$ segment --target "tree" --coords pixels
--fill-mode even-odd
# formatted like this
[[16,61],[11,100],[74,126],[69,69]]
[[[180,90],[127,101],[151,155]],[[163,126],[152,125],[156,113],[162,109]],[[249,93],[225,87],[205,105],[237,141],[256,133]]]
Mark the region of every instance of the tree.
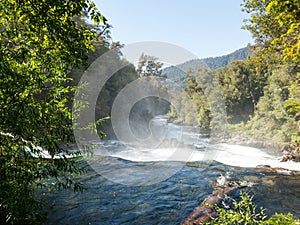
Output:
[[187,121],[197,121],[197,125],[203,128],[210,128],[211,126],[212,115],[211,114],[211,108],[208,101],[206,94],[205,96],[205,91],[206,87],[204,83],[205,78],[206,74],[212,75],[210,70],[203,68],[191,73],[186,80],[188,85],[185,89],[186,92],[191,99],[191,101],[185,100],[183,104],[181,114],[184,115],[184,122],[190,125],[195,125],[195,123],[187,123]]
[[253,113],[257,103],[259,99],[263,94],[263,89],[266,84],[267,79],[264,74],[258,73],[255,69],[256,66],[254,60],[249,59],[242,61],[234,61],[228,66],[221,69],[217,72],[217,76],[222,89],[223,94],[225,98],[226,103],[227,113],[230,118],[231,122],[236,122],[247,121]]
[[[95,114],[95,119],[98,120],[106,117],[111,116],[111,112],[114,101],[117,96],[122,89],[128,84],[138,78],[138,75],[135,69],[134,65],[130,64],[121,69],[108,79],[101,91],[99,95],[96,103]],[[116,137],[110,120],[100,125],[97,130],[100,131],[104,131],[108,138]],[[122,64],[120,57],[121,53],[120,48],[122,46],[117,43],[113,43],[109,48],[116,50],[117,54],[116,53],[114,60],[113,58],[109,64],[111,66],[117,66],[116,64]]]
[[190,71],[188,77],[186,81],[188,85],[185,89],[185,93],[190,97],[188,98],[184,94],[184,98],[181,104],[180,111],[177,115],[179,115],[182,121],[190,125],[195,125],[195,122],[200,126],[204,128],[210,128],[214,133],[214,135],[218,136],[223,135],[224,127],[226,123],[225,106],[220,88],[219,87],[216,75],[216,71],[204,67],[194,71]]
[[[69,93],[74,90],[66,84],[70,80],[67,76],[71,69],[82,64],[86,61],[88,52],[94,48],[92,42],[99,33],[85,24],[75,23],[76,16],[81,16],[83,11],[87,12],[91,19],[97,24],[106,24],[106,20],[98,11],[94,3],[90,0],[68,1],[21,1],[5,1],[0,2],[0,28],[1,32],[0,41],[0,141],[0,221],[9,224],[34,224],[42,216],[36,211],[41,211],[34,197],[34,191],[37,186],[45,187],[44,179],[52,178],[55,188],[65,188],[72,187],[76,190],[81,187],[72,178],[71,173],[81,173],[81,169],[76,167],[73,160],[58,156],[67,151],[62,145],[72,141],[71,130],[71,116],[70,109],[67,105]],[[48,152],[48,160],[43,157],[44,149]]]
[[278,68],[273,70],[271,75],[268,79],[267,84],[264,88],[264,92],[262,97],[258,100],[257,108],[253,116],[246,126],[250,130],[255,132],[251,136],[260,137],[264,137],[272,140],[276,142],[289,142],[292,140],[292,136],[296,134],[297,127],[295,123],[293,114],[290,116],[288,113],[290,112],[287,103],[291,103],[292,99],[291,96],[290,87],[297,82],[298,65],[293,64],[287,64],[278,66]]
[[[254,48],[255,58],[259,62],[257,68],[266,65],[269,73],[267,84],[264,90],[264,96],[260,98],[257,107],[257,112],[249,124],[253,130],[266,133],[275,140],[284,141],[295,141],[299,140],[299,112],[300,110],[298,98],[299,94],[299,77],[295,76],[299,72],[300,52],[300,2],[297,0],[285,1],[279,0],[244,0],[243,9],[250,14],[250,19],[248,19],[245,28],[251,31],[256,41]],[[280,78],[275,75],[280,73]]]
[[[276,61],[281,60],[285,62],[292,60],[293,61],[300,62],[300,34],[299,36],[300,28],[300,2],[297,0],[244,0],[243,10],[250,14],[250,19],[248,19],[245,28],[251,31],[256,41],[256,52],[261,56],[266,57],[276,62]],[[270,58],[269,53],[273,53]]]
[[163,65],[162,63],[157,60],[159,59],[153,56],[149,56],[142,53],[139,60],[137,71],[140,77],[151,76],[162,76],[162,71],[161,69]]
[[294,134],[293,133],[291,138],[293,142],[299,142],[300,140],[300,72],[298,72],[295,78],[291,83],[289,87],[289,98],[285,101],[284,106],[284,107],[286,111],[294,120],[296,124],[296,130]]

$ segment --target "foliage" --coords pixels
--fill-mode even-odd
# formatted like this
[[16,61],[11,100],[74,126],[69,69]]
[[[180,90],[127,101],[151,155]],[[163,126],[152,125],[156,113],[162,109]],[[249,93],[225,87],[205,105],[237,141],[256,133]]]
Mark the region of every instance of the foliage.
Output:
[[[299,62],[299,1],[259,0],[245,0],[242,9],[250,14],[250,18],[246,21],[245,28],[251,31],[256,41],[256,45],[248,47],[254,50],[254,55],[251,55],[245,60],[232,61],[229,65],[210,72],[203,70],[203,62],[197,64],[195,60],[188,62],[182,65],[189,65],[190,68],[184,67],[185,71],[191,70],[192,71],[185,81],[186,88],[186,92],[193,101],[176,101],[180,103],[182,110],[177,116],[183,121],[197,121],[198,126],[211,127],[218,120],[214,114],[211,106],[216,105],[220,96],[216,95],[217,91],[205,91],[205,85],[202,81],[206,74],[210,74],[212,80],[216,77],[221,89],[225,104],[228,122],[232,124],[239,124],[236,129],[243,130],[244,134],[252,137],[261,139],[263,137],[278,142],[287,142],[300,140],[300,115]],[[196,109],[198,116],[191,115],[184,109],[188,107]],[[171,116],[176,116],[173,111]],[[185,73],[181,75],[186,77]],[[185,95],[179,95],[178,98]],[[231,125],[231,131],[234,129]],[[195,69],[195,65],[199,66]]]
[[[260,65],[264,64],[268,66],[271,73],[268,83],[268,87],[264,90],[264,96],[259,102],[257,112],[250,125],[252,130],[259,130],[264,127],[264,131],[267,136],[272,137],[277,141],[295,141],[300,140],[299,105],[299,92],[299,72],[300,50],[300,38],[299,34],[300,24],[300,2],[296,0],[289,1],[273,0],[245,0],[244,10],[250,14],[250,18],[245,28],[251,31],[256,40],[255,51],[255,58],[260,61]],[[281,73],[277,70],[282,66]],[[279,72],[281,77],[274,75]],[[265,122],[265,126],[261,125]]]
[[[144,138],[150,135],[149,125],[151,119],[158,115],[162,115],[167,113],[170,109],[170,103],[165,99],[168,99],[168,95],[167,88],[164,84],[166,77],[162,70],[163,64],[157,57],[153,56],[145,55],[143,52],[139,59],[138,66],[137,64],[136,72],[141,79],[141,86],[142,87],[137,87],[137,93],[145,93],[145,87],[142,82],[146,82],[147,87],[146,89],[149,89],[149,96],[146,96],[135,104],[132,109],[130,113],[130,125],[137,136],[144,135]],[[155,93],[155,96],[152,94]]]
[[300,39],[299,35],[300,23],[300,2],[297,0],[286,1],[278,0],[244,0],[243,10],[250,14],[250,18],[244,28],[251,31],[256,40],[256,55],[266,59],[268,58],[276,62],[281,61],[285,62],[290,61],[300,62]]
[[[189,108],[193,107],[197,111],[193,120],[202,127],[208,128],[217,123],[218,120],[221,120],[220,115],[225,113],[231,123],[247,122],[252,115],[259,99],[263,94],[263,90],[267,82],[267,78],[263,74],[257,73],[253,61],[249,59],[244,61],[234,61],[229,65],[217,71],[203,68],[191,72],[186,80],[187,86],[185,90],[192,100],[191,102],[181,103],[181,108],[184,109],[186,104]],[[188,111],[186,113],[182,111],[181,113],[183,121],[187,122],[186,115]],[[226,108],[226,112],[222,112],[221,107]]]
[[291,141],[293,134],[294,136],[297,132],[295,124],[295,118],[289,114],[291,114],[291,109],[288,104],[292,102],[290,90],[291,85],[295,83],[297,79],[297,74],[299,69],[297,65],[291,64],[287,64],[283,66],[278,66],[278,68],[273,70],[271,75],[268,79],[268,85],[264,89],[264,95],[260,99],[257,105],[257,109],[254,116],[246,126],[250,130],[252,130],[254,136],[261,136],[272,139],[277,142],[284,142]]
[[[204,67],[195,71],[191,71],[186,80],[187,86],[184,92],[180,94],[176,93],[173,97],[174,101],[174,106],[171,111],[172,112],[168,115],[180,117],[181,121],[189,125],[198,125],[204,128],[211,128],[218,132],[222,132],[223,126],[225,123],[224,118],[226,118],[225,106],[222,95],[221,90],[217,82],[216,71],[208,69]],[[174,113],[176,108],[178,112]]]
[[240,201],[233,200],[233,207],[228,209],[221,207],[216,207],[217,213],[218,211],[219,216],[215,218],[211,221],[205,224],[212,224],[233,225],[237,225],[241,224],[248,225],[282,225],[286,224],[293,225],[299,224],[300,220],[298,219],[294,220],[292,214],[280,214],[276,213],[276,214],[267,219],[267,217],[265,213],[265,209],[261,208],[259,210],[253,202],[253,196],[251,196],[247,193],[243,193],[240,197]]
[[[99,13],[94,3],[88,0],[74,1],[15,1],[1,1],[0,6],[1,17],[0,24],[1,35],[0,40],[0,133],[0,174],[1,178],[0,191],[0,219],[2,223],[13,224],[29,224],[36,223],[40,216],[34,211],[39,209],[39,203],[35,204],[34,188],[47,185],[42,180],[52,177],[56,188],[67,188],[72,187],[77,191],[81,186],[72,179],[71,173],[81,173],[81,169],[77,168],[73,160],[69,160],[65,157],[54,158],[67,151],[63,146],[72,140],[70,120],[71,116],[70,109],[67,104],[69,95],[72,91],[71,87],[65,84],[70,80],[67,76],[71,69],[85,62],[89,51],[93,49],[92,41],[97,37],[97,31],[84,24],[75,23],[75,18],[81,16],[83,11],[87,12],[91,19],[97,24],[106,23],[106,19]],[[49,159],[43,159],[44,149],[49,153]]]
[[[205,68],[203,68],[196,71],[191,72],[186,80],[188,86],[185,88],[185,92],[180,95],[174,93],[174,107],[178,110],[177,115],[181,118],[183,122],[189,125],[198,125],[204,128],[208,128],[211,127],[211,109],[206,94],[207,94],[206,89],[209,82],[205,82],[205,77],[210,76],[212,71]],[[177,99],[181,97],[181,100]]]
[[293,215],[291,213],[285,214],[275,213],[275,215],[274,215],[267,220],[262,222],[261,224],[264,225],[298,225],[300,222],[300,220],[298,219],[293,219]]
[[227,210],[223,208],[217,206],[217,210],[219,214],[220,215],[209,223],[210,224],[214,224],[233,225],[237,225],[241,224],[248,225],[257,225],[266,218],[265,211],[266,210],[262,209],[262,208],[258,210],[256,205],[253,203],[252,198],[254,197],[250,197],[248,193],[244,193],[240,198],[242,199],[239,201],[234,200],[233,203],[233,209],[229,209]]
[[[98,70],[96,74],[90,73],[88,78],[88,82],[95,85],[97,90],[99,89],[99,75],[104,76],[103,74],[107,68],[117,68],[124,63],[129,64],[115,73],[109,78],[101,89],[96,101],[95,112],[90,112],[95,114],[95,120],[98,121],[104,118],[106,118],[101,124],[97,125],[97,130],[100,136],[110,138],[114,138],[114,132],[112,128],[111,122],[108,118],[110,117],[111,113],[112,106],[115,98],[118,94],[122,88],[132,81],[137,79],[138,75],[134,66],[123,59],[121,59],[122,52],[121,51],[123,45],[118,42],[109,43],[107,39],[102,37],[93,40],[93,44],[95,48],[95,51],[90,51],[88,54],[88,59],[86,65],[81,67],[78,69],[73,69],[69,75],[72,80],[69,84],[76,87],[78,84],[86,68],[88,67],[96,60],[106,52],[110,59],[106,58],[107,62],[108,61],[106,66],[102,66],[103,72]],[[71,95],[70,100],[70,107],[73,102],[73,98]]]
[[[137,79],[138,75],[133,65],[128,65],[117,72],[108,80],[103,88],[100,93],[97,100],[96,104],[95,119],[97,120],[111,115],[111,111],[114,100],[120,91],[129,83]],[[99,126],[97,130],[103,130],[106,135],[110,138],[113,138],[115,134],[112,128],[111,121],[109,120]],[[116,55],[117,59],[111,61],[110,66],[114,66],[115,63],[120,62],[120,59]]]
[[293,133],[291,138],[293,142],[298,141],[300,141],[300,72],[298,72],[295,78],[294,82],[291,83],[288,89],[289,91],[289,98],[285,101],[284,105],[283,105],[285,109],[289,116],[293,118],[293,120],[296,125],[296,130],[294,134]]
[[222,88],[222,92],[226,102],[227,113],[229,117],[229,121],[232,123],[241,122],[241,121],[246,122],[249,120],[249,116],[253,114],[255,107],[259,99],[263,94],[263,89],[266,84],[266,79],[265,75],[258,73],[255,68],[255,63],[250,58],[244,61],[234,61],[228,66],[220,70],[217,74],[219,82]]
[[[197,125],[207,128],[212,128],[214,123],[220,120],[221,111],[213,115],[213,111],[211,107],[220,104],[224,99],[228,122],[232,124],[240,124],[242,121],[246,126],[239,126],[239,132],[244,130],[244,134],[261,139],[261,137],[271,139],[276,142],[282,142],[295,141],[299,139],[300,126],[299,103],[299,66],[294,63],[288,63],[281,65],[263,66],[253,58],[249,58],[244,61],[234,61],[228,66],[216,71],[203,68],[191,72],[185,82],[187,85],[184,92],[191,98],[186,98],[185,94],[176,94],[175,99],[176,108],[182,109],[176,114],[174,108],[169,115],[173,117],[178,117],[187,124]],[[218,87],[220,88],[222,96],[218,96]],[[215,79],[217,79],[219,85],[214,85]],[[212,90],[206,89],[209,87],[216,87]]]
[[138,65],[137,69],[137,73],[138,73],[140,77],[151,76],[165,76],[163,75],[162,74],[162,69],[161,69],[163,65],[156,57],[147,55],[146,56],[143,52],[141,56],[140,56]]

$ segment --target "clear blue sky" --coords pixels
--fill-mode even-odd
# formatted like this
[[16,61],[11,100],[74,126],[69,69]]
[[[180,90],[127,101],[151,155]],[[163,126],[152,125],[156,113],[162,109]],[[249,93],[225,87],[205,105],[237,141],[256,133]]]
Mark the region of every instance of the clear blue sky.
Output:
[[128,44],[143,41],[160,41],[178,45],[194,53],[200,58],[218,56],[230,53],[253,42],[251,35],[248,31],[242,30],[243,20],[247,15],[241,11],[241,6],[242,0],[95,0],[97,7],[109,21],[113,28],[111,29],[113,41],[119,41],[124,44]]

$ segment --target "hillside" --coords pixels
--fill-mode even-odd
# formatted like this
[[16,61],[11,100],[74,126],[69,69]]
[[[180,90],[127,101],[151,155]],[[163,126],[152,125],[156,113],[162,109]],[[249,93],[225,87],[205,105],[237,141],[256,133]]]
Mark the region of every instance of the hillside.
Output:
[[234,52],[227,55],[222,56],[205,58],[201,59],[196,59],[190,60],[186,62],[176,66],[171,66],[164,69],[163,70],[163,74],[166,74],[168,78],[172,80],[177,83],[177,82],[184,83],[184,81],[186,77],[187,76],[186,71],[192,70],[196,70],[199,68],[203,67],[207,67],[211,69],[220,69],[225,66],[229,65],[231,61],[238,60],[243,60],[247,58],[250,54],[250,53],[247,48],[248,47],[244,47],[235,51]]

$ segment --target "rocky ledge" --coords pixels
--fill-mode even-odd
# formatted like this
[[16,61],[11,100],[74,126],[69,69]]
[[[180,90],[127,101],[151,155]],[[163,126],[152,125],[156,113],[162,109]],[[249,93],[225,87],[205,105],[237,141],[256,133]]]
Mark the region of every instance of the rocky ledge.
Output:
[[283,155],[281,159],[282,162],[290,161],[300,162],[300,142],[295,142],[295,143],[284,145],[282,149],[283,151]]

